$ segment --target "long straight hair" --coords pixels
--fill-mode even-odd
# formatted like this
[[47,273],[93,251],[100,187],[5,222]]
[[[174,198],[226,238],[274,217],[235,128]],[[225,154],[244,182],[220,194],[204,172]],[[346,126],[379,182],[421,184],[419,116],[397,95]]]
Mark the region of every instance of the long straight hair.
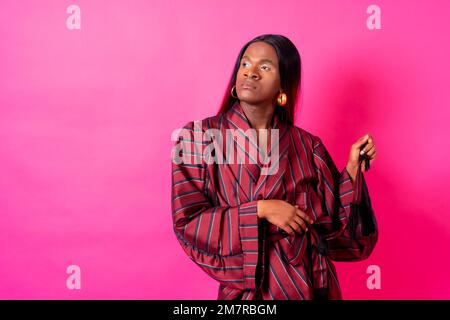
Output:
[[218,114],[224,113],[233,106],[238,99],[231,96],[231,88],[235,85],[237,75],[242,57],[245,51],[250,44],[261,41],[269,44],[275,49],[279,62],[280,82],[282,90],[287,96],[287,102],[285,106],[281,107],[277,105],[275,110],[280,116],[280,121],[292,126],[294,122],[294,115],[297,102],[297,97],[301,82],[301,59],[298,51],[294,44],[286,37],[282,35],[270,34],[264,34],[253,39],[244,45],[240,51],[234,66],[233,72],[229,82],[220,108]]

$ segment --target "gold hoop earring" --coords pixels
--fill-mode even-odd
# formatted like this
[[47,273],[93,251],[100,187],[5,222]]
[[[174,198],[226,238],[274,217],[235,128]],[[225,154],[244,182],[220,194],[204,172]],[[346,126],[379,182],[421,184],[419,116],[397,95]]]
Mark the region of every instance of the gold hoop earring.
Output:
[[236,91],[236,95],[237,96],[233,95],[233,92],[236,87],[235,84],[231,89],[231,96],[236,99],[238,99],[237,93]]
[[277,102],[279,106],[283,106],[282,107],[286,105],[287,101],[287,95],[285,93],[281,92],[280,92],[277,98]]

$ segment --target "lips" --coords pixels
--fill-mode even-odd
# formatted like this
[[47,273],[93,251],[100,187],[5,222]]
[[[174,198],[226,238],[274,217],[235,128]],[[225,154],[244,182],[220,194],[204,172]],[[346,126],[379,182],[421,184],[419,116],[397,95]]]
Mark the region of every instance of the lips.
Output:
[[240,87],[243,89],[248,89],[253,90],[257,88],[252,84],[249,82],[244,82],[242,86]]

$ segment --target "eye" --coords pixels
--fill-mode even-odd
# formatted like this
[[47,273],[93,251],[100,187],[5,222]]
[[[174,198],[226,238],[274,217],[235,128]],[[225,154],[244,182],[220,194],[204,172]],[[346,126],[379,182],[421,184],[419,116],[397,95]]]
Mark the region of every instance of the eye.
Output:
[[261,68],[264,70],[268,71],[269,70],[270,70],[269,66],[265,65],[264,64]]
[[246,62],[242,62],[241,66],[242,65],[244,67],[249,64]]

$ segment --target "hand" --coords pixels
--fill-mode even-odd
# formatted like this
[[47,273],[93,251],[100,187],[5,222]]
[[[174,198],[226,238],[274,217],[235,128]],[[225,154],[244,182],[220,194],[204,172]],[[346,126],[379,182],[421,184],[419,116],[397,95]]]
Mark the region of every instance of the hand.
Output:
[[[376,150],[373,138],[370,134],[366,134],[366,135],[357,140],[351,147],[349,158],[347,163],[346,168],[352,179],[352,183],[355,179],[358,167],[359,161],[359,154],[367,154],[369,161],[369,165],[372,166],[372,163],[376,157]],[[366,172],[365,162],[362,162],[361,172]],[[364,148],[361,147],[365,144]]]
[[283,200],[273,199],[269,200],[259,200],[257,203],[257,207],[258,217],[263,218],[282,229],[290,235],[300,234],[307,231],[309,225],[313,223],[313,221],[306,213],[299,209],[297,205],[294,206]]

